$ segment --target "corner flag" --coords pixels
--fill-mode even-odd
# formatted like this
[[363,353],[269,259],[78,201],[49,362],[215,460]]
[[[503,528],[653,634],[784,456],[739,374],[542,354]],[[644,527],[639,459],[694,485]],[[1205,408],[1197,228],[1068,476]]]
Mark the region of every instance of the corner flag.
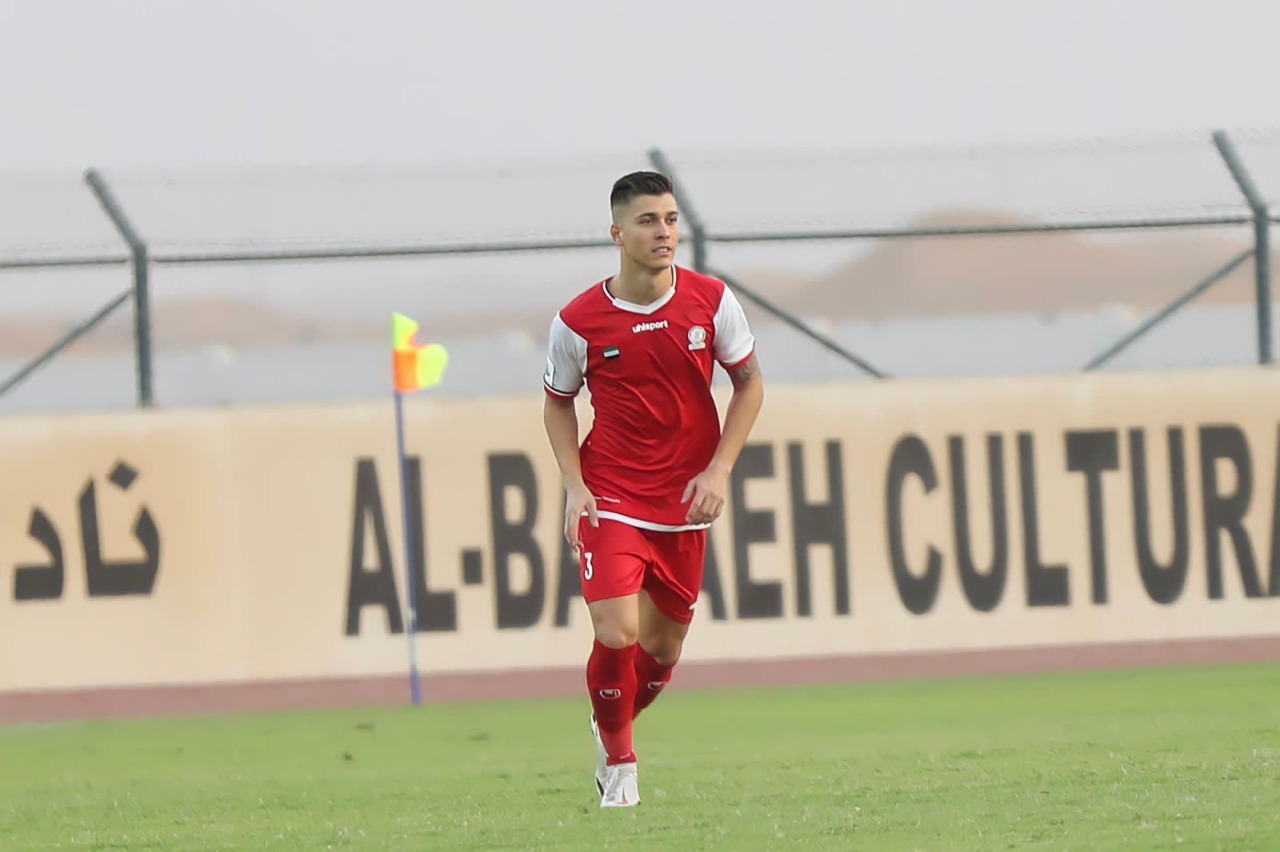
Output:
[[404,438],[403,395],[439,385],[449,361],[448,351],[440,344],[419,345],[415,339],[420,326],[415,321],[399,313],[392,313],[392,359],[398,459],[401,489],[405,552],[405,571],[408,606],[407,632],[409,645],[410,685],[413,705],[422,703],[416,656],[416,640],[418,616],[413,573],[414,530],[422,527],[409,517],[409,501],[407,477],[407,458]]

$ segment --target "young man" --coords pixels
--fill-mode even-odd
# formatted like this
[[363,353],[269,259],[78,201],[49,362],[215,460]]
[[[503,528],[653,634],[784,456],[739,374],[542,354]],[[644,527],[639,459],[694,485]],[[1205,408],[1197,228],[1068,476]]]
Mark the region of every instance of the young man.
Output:
[[[668,682],[680,654],[702,584],[707,528],[721,514],[732,468],[763,405],[763,385],[755,355],[755,341],[738,300],[722,282],[674,265],[679,233],[678,211],[670,179],[649,171],[620,177],[611,191],[612,240],[619,248],[619,273],[590,287],[562,308],[552,320],[544,385],[544,424],[566,488],[564,534],[579,556],[582,587],[595,634],[586,670],[597,749],[596,781],[602,807],[628,807],[640,803],[631,724]],[[716,361],[732,379],[733,391],[722,426],[710,389]],[[575,399],[584,382],[588,385],[595,422],[580,447]]]

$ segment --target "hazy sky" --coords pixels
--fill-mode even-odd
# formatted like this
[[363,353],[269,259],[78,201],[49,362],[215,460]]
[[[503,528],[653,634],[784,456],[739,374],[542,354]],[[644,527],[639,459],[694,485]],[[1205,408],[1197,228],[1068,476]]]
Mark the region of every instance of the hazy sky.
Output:
[[1275,67],[1280,0],[817,0],[661,3],[548,0],[533,2],[359,0],[0,0],[0,171],[144,165],[409,162],[468,157],[495,158],[667,147],[852,146],[1070,138],[1211,128],[1280,126]]

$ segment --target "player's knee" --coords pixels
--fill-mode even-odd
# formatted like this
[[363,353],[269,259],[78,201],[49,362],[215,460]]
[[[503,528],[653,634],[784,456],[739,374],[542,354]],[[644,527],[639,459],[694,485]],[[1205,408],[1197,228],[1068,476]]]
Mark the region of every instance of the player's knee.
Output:
[[684,639],[686,632],[683,626],[672,622],[664,622],[655,629],[648,629],[640,639],[640,643],[654,660],[661,666],[674,666],[681,654]]
[[682,646],[681,640],[668,637],[654,643],[654,647],[646,649],[655,662],[662,666],[674,666],[680,657]]
[[621,622],[604,621],[594,624],[595,639],[607,647],[614,648],[623,648],[636,643],[638,636],[638,626],[631,623]]

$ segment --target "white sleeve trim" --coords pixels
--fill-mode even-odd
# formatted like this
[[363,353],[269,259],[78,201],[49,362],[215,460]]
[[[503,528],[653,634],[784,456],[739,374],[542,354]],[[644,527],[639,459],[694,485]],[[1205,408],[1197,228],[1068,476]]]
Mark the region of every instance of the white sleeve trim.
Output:
[[721,364],[730,365],[737,363],[751,354],[755,347],[755,340],[740,303],[730,288],[725,284],[721,300],[714,318],[715,332],[715,357]]
[[581,389],[587,361],[587,343],[585,339],[569,328],[558,312],[553,319],[550,327],[547,360],[544,375],[544,385],[547,390],[561,397],[573,397]]

